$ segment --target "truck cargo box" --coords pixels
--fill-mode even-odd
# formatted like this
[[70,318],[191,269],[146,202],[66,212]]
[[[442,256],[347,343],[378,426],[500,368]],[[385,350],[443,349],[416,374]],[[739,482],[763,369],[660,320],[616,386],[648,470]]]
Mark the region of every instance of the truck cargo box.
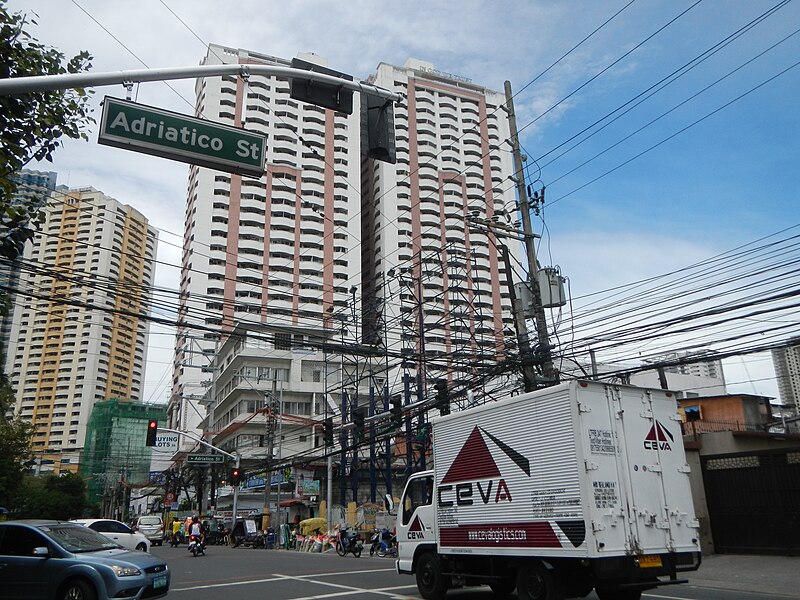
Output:
[[670,552],[698,552],[699,542],[675,396],[672,392],[587,381],[575,381],[441,417],[433,421],[433,452],[436,518],[433,526],[440,553],[518,555],[526,553],[549,556],[598,558],[624,554],[652,556]]

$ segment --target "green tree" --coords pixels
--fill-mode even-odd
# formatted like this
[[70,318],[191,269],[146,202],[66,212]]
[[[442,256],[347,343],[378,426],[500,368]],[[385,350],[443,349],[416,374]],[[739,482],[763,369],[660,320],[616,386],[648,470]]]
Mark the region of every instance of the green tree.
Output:
[[33,426],[28,422],[23,420],[18,416],[9,416],[14,402],[14,396],[13,391],[5,378],[0,377],[0,506],[13,510],[16,504],[16,499],[25,473],[30,470],[33,463],[31,452],[31,445]]
[[[40,211],[23,202],[12,202],[18,187],[11,176],[23,168],[32,160],[52,160],[53,152],[62,145],[63,137],[89,140],[84,130],[95,120],[90,117],[89,93],[83,89],[64,90],[26,93],[0,96],[0,256],[12,260],[20,254],[26,241],[32,238],[41,220]],[[0,78],[48,75],[83,72],[91,67],[91,57],[85,50],[67,61],[62,53],[37,41],[23,29],[27,24],[36,25],[36,21],[21,13],[8,13],[5,0],[0,0],[0,74]]]
[[14,513],[15,517],[22,518],[41,518],[67,520],[81,517],[87,505],[86,494],[86,485],[78,475],[71,473],[59,475],[50,475],[39,477],[29,475],[24,478],[18,505]]

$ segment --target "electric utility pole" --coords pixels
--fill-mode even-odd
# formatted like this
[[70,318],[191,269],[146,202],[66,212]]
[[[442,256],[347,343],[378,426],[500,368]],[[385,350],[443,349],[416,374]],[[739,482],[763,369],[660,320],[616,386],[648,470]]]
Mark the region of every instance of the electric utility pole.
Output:
[[[515,180],[522,221],[528,266],[528,281],[533,297],[534,318],[538,337],[538,349],[534,354],[541,357],[541,376],[540,383],[547,385],[557,383],[553,366],[545,316],[537,274],[539,269],[535,246],[535,237],[533,233],[521,154],[510,82],[505,80],[505,92],[515,172]],[[536,388],[535,375],[531,379],[531,372],[534,366],[534,359],[530,349],[520,347],[526,392]]]

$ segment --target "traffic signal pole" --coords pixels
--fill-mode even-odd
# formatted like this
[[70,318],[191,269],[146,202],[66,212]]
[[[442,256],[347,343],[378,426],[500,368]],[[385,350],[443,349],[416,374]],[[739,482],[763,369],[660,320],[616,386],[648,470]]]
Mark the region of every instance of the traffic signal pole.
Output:
[[277,76],[335,86],[379,97],[394,102],[400,99],[399,94],[362,82],[345,79],[305,69],[267,65],[241,64],[227,64],[225,65],[202,65],[190,67],[173,67],[169,68],[129,70],[98,73],[73,73],[53,75],[18,77],[0,79],[0,95],[9,95],[33,92],[75,88],[96,87],[119,84],[124,84],[229,75],[238,75],[245,78],[251,75]]
[[[239,469],[241,457],[237,454],[232,454],[225,451],[204,440],[200,437],[192,433],[168,428],[158,427],[158,430],[187,437],[200,444],[227,457],[234,462],[234,469]],[[233,486],[233,524],[235,524],[236,514],[238,506],[238,502],[239,484]]]

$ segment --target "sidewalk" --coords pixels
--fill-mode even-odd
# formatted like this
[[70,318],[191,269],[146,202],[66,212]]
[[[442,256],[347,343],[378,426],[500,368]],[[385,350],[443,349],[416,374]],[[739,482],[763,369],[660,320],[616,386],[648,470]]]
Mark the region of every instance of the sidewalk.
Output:
[[800,598],[800,557],[747,555],[711,554],[703,556],[701,565],[698,571],[679,574],[680,577],[688,579],[689,583],[684,585],[771,594],[778,598]]

